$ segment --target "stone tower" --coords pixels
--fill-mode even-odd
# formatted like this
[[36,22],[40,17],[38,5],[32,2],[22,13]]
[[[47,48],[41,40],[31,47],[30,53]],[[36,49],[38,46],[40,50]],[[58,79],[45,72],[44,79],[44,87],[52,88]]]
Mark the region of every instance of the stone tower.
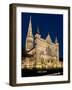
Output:
[[39,33],[39,28],[37,28],[37,32],[35,36],[36,40],[37,39],[41,38],[40,31]]
[[41,38],[40,31],[39,33],[39,28],[37,26],[37,31],[35,37],[35,42],[36,46],[35,46],[36,58],[36,65],[42,64],[41,63],[41,62],[39,58],[40,57],[39,53],[40,55],[39,46],[39,42]]
[[30,18],[28,30],[26,41],[26,49],[27,51],[33,48],[33,37],[32,30],[31,17]]
[[57,38],[57,36],[55,40],[55,45],[56,49],[55,49],[57,60],[59,60],[59,44]]

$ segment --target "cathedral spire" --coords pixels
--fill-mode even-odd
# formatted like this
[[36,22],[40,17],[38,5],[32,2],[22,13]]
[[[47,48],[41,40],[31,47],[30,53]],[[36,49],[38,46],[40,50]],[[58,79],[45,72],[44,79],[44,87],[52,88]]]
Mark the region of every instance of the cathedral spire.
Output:
[[26,49],[27,51],[33,48],[33,41],[34,37],[33,39],[32,28],[31,17],[30,18],[28,30],[26,41]]
[[32,30],[32,26],[31,19],[31,15],[30,18],[29,24],[27,37],[33,37]]
[[50,37],[50,36],[49,32],[47,38],[46,36],[46,40],[48,43],[52,43],[52,41]]

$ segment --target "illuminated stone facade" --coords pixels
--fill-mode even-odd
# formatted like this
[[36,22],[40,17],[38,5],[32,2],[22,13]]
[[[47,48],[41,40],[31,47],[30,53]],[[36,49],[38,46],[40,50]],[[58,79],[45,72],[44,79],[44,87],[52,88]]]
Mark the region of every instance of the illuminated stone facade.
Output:
[[28,30],[26,41],[26,50],[28,55],[32,55],[30,57],[26,57],[23,61],[22,59],[22,68],[26,68],[30,69],[35,68],[57,68],[62,67],[62,62],[59,61],[59,44],[57,39],[56,37],[55,42],[52,42],[51,38],[49,34],[48,32],[48,34],[46,38],[46,39],[41,38],[41,36],[39,32],[39,29],[37,29],[37,33],[33,36],[32,32],[32,28],[31,17],[30,18]]

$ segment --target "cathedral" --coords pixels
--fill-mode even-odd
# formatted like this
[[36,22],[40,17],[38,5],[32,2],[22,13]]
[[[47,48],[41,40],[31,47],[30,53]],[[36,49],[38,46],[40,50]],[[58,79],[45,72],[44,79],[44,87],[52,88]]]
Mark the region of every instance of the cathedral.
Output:
[[35,68],[47,68],[45,69],[52,68],[59,68],[63,66],[62,62],[60,61],[59,60],[59,44],[56,36],[55,42],[52,42],[49,32],[48,34],[46,38],[47,39],[43,39],[40,34],[39,29],[38,27],[37,30],[37,31],[35,35],[33,35],[32,30],[31,16],[30,19],[28,29],[27,38],[26,36],[25,50],[28,56],[25,57],[22,61],[22,65],[21,65],[23,70],[23,68],[26,68],[30,69]]

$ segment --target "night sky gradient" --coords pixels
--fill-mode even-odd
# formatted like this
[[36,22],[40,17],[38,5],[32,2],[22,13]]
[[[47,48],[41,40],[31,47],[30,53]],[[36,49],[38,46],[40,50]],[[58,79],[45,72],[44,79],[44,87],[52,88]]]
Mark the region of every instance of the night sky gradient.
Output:
[[45,39],[48,34],[48,31],[50,35],[53,42],[55,42],[55,38],[57,37],[59,44],[59,55],[62,59],[63,55],[63,15],[61,14],[45,14],[41,13],[43,14],[37,13],[22,13],[21,16],[22,21],[21,19],[22,23],[21,25],[22,25],[21,29],[22,27],[21,31],[22,29],[22,48],[25,48],[25,44],[28,30],[28,28],[30,17],[31,15],[32,29],[33,34],[34,36],[37,31],[37,26],[39,29],[39,31],[41,35],[41,37]]

